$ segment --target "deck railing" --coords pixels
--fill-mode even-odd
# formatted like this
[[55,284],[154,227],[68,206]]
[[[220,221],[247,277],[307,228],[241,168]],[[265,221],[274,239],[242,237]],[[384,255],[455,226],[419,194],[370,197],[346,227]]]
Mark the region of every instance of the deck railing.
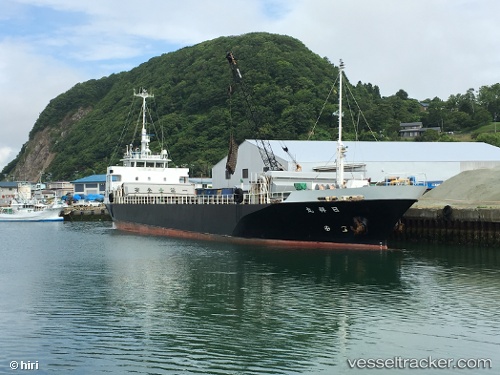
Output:
[[[113,202],[117,204],[222,204],[235,204],[234,195],[176,195],[154,194],[134,194],[122,195],[115,191]],[[245,193],[244,192],[242,204],[259,203],[263,204],[270,201],[266,196],[262,194]],[[283,200],[283,193],[278,196],[273,196],[272,201]]]
[[[127,193],[121,188],[113,190],[113,202],[117,204],[223,204],[237,204],[235,198],[234,194],[221,193],[213,194],[207,194],[203,193],[199,194],[152,193]],[[238,204],[263,204],[283,202],[291,192],[275,192],[271,194],[266,183],[254,183],[249,191],[244,192],[243,197],[243,201]]]

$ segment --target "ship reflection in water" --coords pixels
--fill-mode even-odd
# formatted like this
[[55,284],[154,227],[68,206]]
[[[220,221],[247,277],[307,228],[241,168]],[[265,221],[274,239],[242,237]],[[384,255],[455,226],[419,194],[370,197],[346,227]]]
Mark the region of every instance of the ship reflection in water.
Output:
[[[335,374],[371,373],[367,370],[350,369],[346,360],[360,358],[492,358],[494,367],[500,359],[500,319],[498,315],[500,256],[496,250],[416,247],[400,251],[362,252],[322,252],[260,248],[129,235],[115,231],[106,223],[55,223],[52,229],[34,224],[23,226],[6,224],[0,233],[3,260],[0,266],[1,315],[0,372],[6,371],[11,360],[38,361],[40,369],[47,373],[75,373],[228,374]],[[453,373],[453,369],[443,369],[440,374]],[[19,236],[28,229],[32,236]],[[394,374],[407,372],[393,369]]]

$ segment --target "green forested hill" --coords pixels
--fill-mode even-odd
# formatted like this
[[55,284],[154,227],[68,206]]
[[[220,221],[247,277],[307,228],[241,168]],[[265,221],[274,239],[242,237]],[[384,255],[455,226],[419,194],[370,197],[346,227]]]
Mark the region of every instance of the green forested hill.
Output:
[[[133,90],[143,87],[156,96],[150,105],[155,126],[152,149],[160,149],[159,141],[162,133],[174,164],[191,166],[193,176],[207,175],[211,167],[226,154],[230,132],[234,134],[238,142],[248,138],[295,139],[335,139],[337,118],[333,114],[337,109],[337,91],[333,92],[324,109],[325,100],[338,74],[337,66],[313,53],[299,41],[291,37],[265,33],[252,33],[239,36],[221,37],[154,58],[129,71],[78,84],[52,100],[40,115],[19,155],[1,173],[16,176],[35,168],[34,143],[46,142],[47,154],[44,165],[39,167],[53,180],[77,178],[92,173],[104,173],[107,166],[118,162],[125,145],[132,141],[141,100],[133,97]],[[424,113],[419,101],[409,98],[403,89],[393,96],[382,98],[376,85],[357,83],[351,89],[369,125],[354,125],[348,123],[358,119],[346,117],[346,139],[372,139],[373,133],[385,140],[396,140],[400,122],[422,121],[429,126],[442,126],[445,120],[449,130],[485,125],[492,120],[491,111],[486,108],[478,114],[479,105],[474,107],[474,113],[467,113],[458,108],[461,116],[451,116],[455,108],[447,109],[448,103],[436,98],[428,101],[430,110]],[[232,50],[237,61],[256,121],[252,121],[241,85],[235,83],[225,55]],[[457,96],[454,106],[462,105],[471,98]],[[231,85],[232,95],[227,94]],[[322,115],[314,127],[321,111]]]

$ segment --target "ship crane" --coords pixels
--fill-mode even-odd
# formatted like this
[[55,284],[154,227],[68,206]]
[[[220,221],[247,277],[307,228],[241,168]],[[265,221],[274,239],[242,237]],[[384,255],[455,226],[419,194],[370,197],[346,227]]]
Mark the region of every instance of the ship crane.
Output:
[[291,153],[288,148],[284,143],[282,146],[283,151],[285,151],[291,159],[295,166],[294,171],[298,172],[302,171],[302,166],[298,163],[296,159]]
[[[229,52],[225,55],[228,62],[232,71],[233,77],[234,82],[240,85],[246,103],[255,127],[258,129],[258,122],[256,118],[255,113],[250,103],[250,99],[242,79],[242,75],[237,65],[237,62],[232,52]],[[262,159],[264,164],[264,169],[267,171],[283,171],[284,167],[278,162],[275,156],[271,146],[268,140],[259,139],[261,140],[256,140],[258,143],[258,148]],[[230,86],[229,91],[230,96],[232,93],[232,89]]]

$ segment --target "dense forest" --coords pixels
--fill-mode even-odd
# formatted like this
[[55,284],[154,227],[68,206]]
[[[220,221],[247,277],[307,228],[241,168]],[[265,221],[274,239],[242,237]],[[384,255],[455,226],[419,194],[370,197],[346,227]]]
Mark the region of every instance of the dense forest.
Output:
[[[338,66],[310,51],[300,41],[287,36],[264,33],[251,33],[239,36],[221,37],[154,58],[129,71],[81,83],[53,99],[39,116],[18,156],[3,169],[1,177],[9,176],[13,179],[22,173],[21,166],[33,148],[30,143],[37,139],[37,134],[45,134],[52,159],[43,176],[44,180],[70,180],[94,173],[104,173],[108,165],[118,163],[126,144],[130,144],[138,133],[137,123],[141,100],[133,96],[134,89],[146,88],[154,94],[149,115],[154,124],[151,147],[155,152],[166,146],[175,165],[190,166],[193,176],[209,175],[211,167],[226,155],[230,133],[235,135],[237,142],[253,138],[330,140],[336,138],[338,115],[338,93],[333,87],[338,75]],[[446,100],[435,98],[422,101],[410,98],[403,89],[388,97],[382,97],[378,86],[367,83],[348,83],[348,92],[354,98],[346,104],[353,109],[353,115],[344,116],[345,140],[399,140],[400,123],[420,121],[427,127],[439,127],[443,132],[427,131],[415,141],[461,141],[460,134],[467,134],[474,139],[500,146],[500,137],[489,128],[500,112],[500,84],[468,90],[465,94],[452,95]],[[236,76],[226,58],[227,51],[232,51],[243,78]]]

